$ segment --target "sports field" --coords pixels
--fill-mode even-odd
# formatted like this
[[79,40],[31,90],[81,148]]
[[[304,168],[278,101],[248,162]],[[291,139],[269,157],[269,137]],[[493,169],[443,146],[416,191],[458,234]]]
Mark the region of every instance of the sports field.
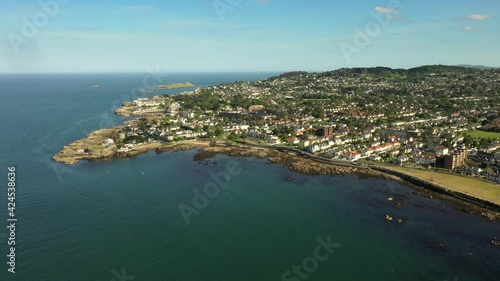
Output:
[[492,137],[490,138],[495,138],[498,140],[500,140],[500,133],[494,132],[488,132],[477,130],[473,130],[475,131],[469,131],[467,134],[475,138],[479,137],[482,138],[487,138]]
[[383,167],[385,168],[411,175],[419,178],[442,186],[448,189],[466,194],[498,204],[500,204],[500,184],[496,184],[491,182],[487,182],[470,177],[464,177],[456,175],[445,174],[445,173],[410,168],[396,167]]

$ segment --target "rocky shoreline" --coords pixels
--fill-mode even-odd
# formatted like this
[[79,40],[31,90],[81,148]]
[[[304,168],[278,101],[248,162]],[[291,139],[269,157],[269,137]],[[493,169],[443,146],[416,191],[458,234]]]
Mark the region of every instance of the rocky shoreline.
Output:
[[[75,164],[82,160],[98,160],[112,158],[116,157],[115,149],[100,146],[105,139],[115,137],[116,132],[124,128],[121,126],[103,129],[90,133],[86,138],[78,140],[65,147],[51,158],[55,161],[67,164]],[[95,147],[95,153],[88,152],[89,147]]]
[[[362,178],[376,178],[394,181],[408,186],[419,191],[424,196],[428,198],[434,198],[453,202],[457,209],[470,214],[481,216],[491,221],[496,221],[500,220],[500,213],[496,210],[485,207],[474,202],[464,201],[460,197],[452,196],[414,184],[401,177],[380,171],[367,167],[353,167],[322,163],[296,155],[284,152],[262,148],[252,148],[233,146],[210,146],[202,149],[194,155],[194,160],[200,161],[212,158],[219,154],[224,154],[235,157],[256,157],[260,159],[269,159],[269,163],[282,165],[292,171],[298,173],[306,175],[347,175],[354,174]],[[405,206],[400,204],[397,208]]]
[[226,154],[230,156],[241,157],[256,157],[261,159],[268,158],[270,163],[283,165],[291,171],[307,175],[340,175],[355,174],[360,176],[373,177],[388,179],[395,179],[397,178],[368,168],[360,167],[341,166],[341,165],[321,163],[292,154],[275,150],[263,148],[244,147],[236,146],[210,146],[204,148],[195,155],[195,160],[202,160],[210,158],[218,154]]
[[256,157],[260,159],[268,159],[269,163],[282,165],[291,171],[306,175],[349,175],[353,174],[363,178],[379,178],[398,182],[409,186],[424,194],[424,196],[431,198],[437,198],[453,202],[459,209],[465,212],[485,217],[489,220],[500,220],[500,212],[469,201],[461,200],[460,197],[453,196],[414,184],[400,176],[367,167],[330,164],[319,162],[290,153],[267,148],[249,147],[244,147],[236,145],[214,145],[209,142],[203,141],[187,141],[163,144],[158,142],[146,145],[142,147],[138,146],[132,151],[125,153],[118,153],[113,150],[104,150],[98,154],[78,153],[76,151],[88,146],[100,143],[106,138],[113,136],[121,127],[115,127],[113,128],[100,130],[91,134],[86,138],[75,142],[70,145],[63,148],[57,155],[53,156],[53,160],[67,164],[75,164],[82,160],[88,160],[90,161],[111,159],[121,157],[131,157],[154,150],[158,154],[169,152],[192,150],[198,148],[199,150],[194,156],[194,161],[201,161],[215,157],[216,155],[223,154],[234,157]]
[[126,127],[122,126],[117,126],[110,128],[96,131],[90,134],[85,138],[76,141],[67,146],[63,147],[57,154],[52,157],[54,161],[70,165],[76,164],[83,160],[93,161],[102,160],[110,160],[116,158],[120,158],[133,157],[153,150],[160,154],[160,153],[176,151],[184,151],[208,146],[210,142],[194,141],[181,141],[173,143],[165,143],[157,141],[134,146],[133,149],[127,152],[117,152],[116,146],[105,147],[101,145],[107,138],[116,138],[117,134]]
[[119,107],[121,108],[116,109],[114,112],[116,115],[128,117],[132,116],[141,117],[148,117],[159,116],[163,112],[162,110],[146,112],[142,111],[140,112],[136,112],[140,107],[133,105],[130,103],[124,103],[124,104]]
[[210,144],[206,142],[196,141],[180,141],[182,142],[178,142],[170,144],[165,144],[160,146],[155,149],[156,153],[160,154],[168,152],[185,151],[194,149],[198,148],[202,148],[210,145]]
[[[86,137],[76,141],[64,147],[57,154],[52,157],[54,161],[70,165],[76,164],[83,160],[93,161],[104,160],[108,160],[118,158],[132,157],[137,155],[142,154],[160,147],[162,143],[158,141],[136,145],[132,150],[125,152],[118,152],[115,145],[103,146],[103,142],[107,139],[117,139],[119,132],[123,130],[126,126],[116,126],[110,128],[98,130],[91,133]],[[125,122],[125,125],[129,124],[133,124],[135,120]]]

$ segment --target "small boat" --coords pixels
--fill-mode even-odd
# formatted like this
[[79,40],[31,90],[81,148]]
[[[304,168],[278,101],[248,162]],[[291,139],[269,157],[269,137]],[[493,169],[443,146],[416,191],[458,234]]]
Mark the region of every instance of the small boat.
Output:
[[100,85],[99,84],[96,84],[92,85],[92,88],[100,88]]

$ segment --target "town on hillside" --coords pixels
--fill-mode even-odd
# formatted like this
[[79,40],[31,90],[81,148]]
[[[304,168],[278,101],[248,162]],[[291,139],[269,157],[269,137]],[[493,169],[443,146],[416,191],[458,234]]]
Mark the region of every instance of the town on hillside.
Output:
[[166,95],[138,99],[123,105],[117,113],[126,111],[141,118],[135,123],[124,127],[115,138],[106,140],[102,145],[116,147],[118,153],[126,153],[136,145],[155,141],[172,142],[189,139],[203,139],[220,142],[234,142],[241,141],[260,145],[288,147],[309,152],[328,159],[416,167],[458,173],[500,183],[500,69],[481,70],[462,67],[440,66],[424,66],[407,70],[378,67],[347,69],[319,73],[293,72],[255,82],[239,82],[202,88],[172,96]]

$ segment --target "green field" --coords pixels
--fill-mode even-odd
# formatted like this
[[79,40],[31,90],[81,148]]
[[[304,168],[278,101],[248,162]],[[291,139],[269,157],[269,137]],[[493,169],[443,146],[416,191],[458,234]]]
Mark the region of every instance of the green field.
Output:
[[384,167],[389,169],[394,170],[417,177],[424,180],[437,184],[449,189],[463,193],[495,203],[500,205],[500,185],[491,182],[487,182],[471,177],[465,177],[457,175],[453,175],[430,171],[409,168],[397,167]]
[[474,131],[469,131],[467,134],[475,138],[479,138],[477,137],[484,138],[495,138],[498,140],[500,140],[500,133],[496,132],[488,132],[476,130]]

